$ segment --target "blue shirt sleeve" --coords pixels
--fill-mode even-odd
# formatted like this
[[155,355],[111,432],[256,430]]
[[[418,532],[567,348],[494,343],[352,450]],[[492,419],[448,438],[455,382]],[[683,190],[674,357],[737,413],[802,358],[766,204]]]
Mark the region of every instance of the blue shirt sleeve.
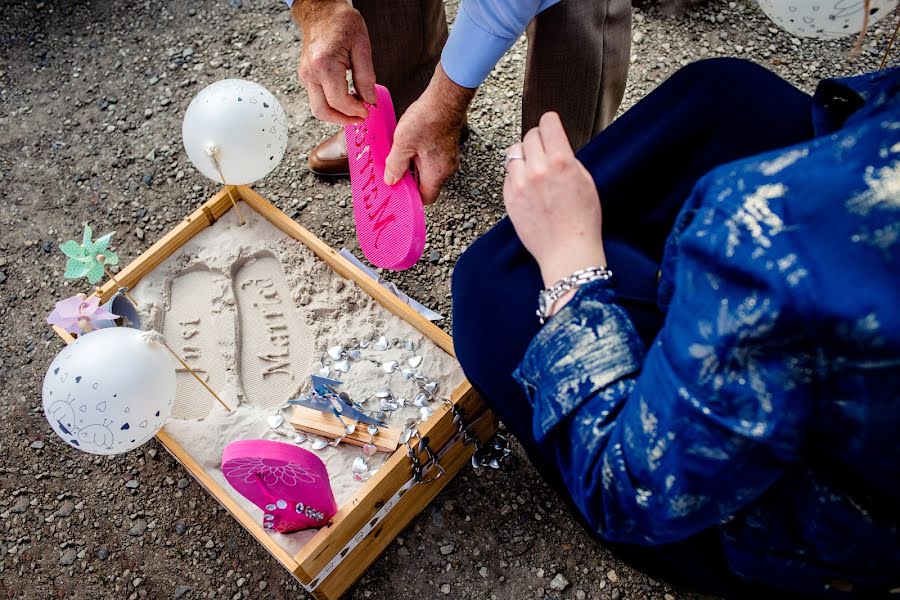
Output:
[[[515,374],[534,408],[533,433],[538,442],[553,451],[556,464],[577,506],[594,528],[609,541],[647,545],[677,541],[724,521],[765,492],[797,456],[810,411],[808,390],[799,383],[808,377],[808,367],[788,345],[799,336],[798,321],[783,314],[798,303],[797,290],[787,290],[784,273],[761,266],[765,258],[789,252],[778,240],[759,240],[769,244],[762,259],[751,258],[759,246],[756,241],[738,246],[726,264],[722,261],[723,242],[705,234],[710,223],[722,223],[727,212],[721,206],[705,209],[701,203],[707,193],[701,181],[694,193],[694,209],[684,212],[694,220],[678,238],[677,260],[670,253],[666,261],[676,280],[664,327],[647,350],[608,284],[595,283],[585,287],[535,336]],[[747,203],[755,207],[755,195],[747,190]]]
[[463,87],[476,88],[483,82],[500,58],[524,32],[531,20],[538,14],[561,0],[461,0],[458,14],[443,50],[441,60],[443,68],[452,81]]

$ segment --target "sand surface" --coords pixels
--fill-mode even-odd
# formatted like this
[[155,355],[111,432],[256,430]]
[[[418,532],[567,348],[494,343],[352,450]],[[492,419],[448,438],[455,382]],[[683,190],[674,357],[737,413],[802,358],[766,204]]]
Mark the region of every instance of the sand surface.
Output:
[[[244,203],[239,205],[247,223],[241,226],[233,210],[195,237],[145,277],[134,291],[144,320],[142,326],[163,332],[171,345],[234,410],[227,413],[188,372],[180,370],[173,418],[164,429],[259,522],[263,513],[228,486],[220,470],[222,449],[230,442],[242,439],[290,440],[270,430],[266,419],[280,412],[286,420],[281,430],[289,433],[289,410],[279,411],[286,401],[310,389],[309,375],[335,363],[326,351],[336,345],[348,347],[364,339],[373,340],[346,374],[331,369],[330,375],[345,382],[341,389],[370,410],[380,408],[375,392],[386,387],[406,404],[388,414],[387,425],[401,429],[406,419],[420,414],[413,401],[418,389],[399,372],[414,365],[438,385],[438,395],[446,397],[464,378],[456,361],[402,319],[394,316],[350,282],[338,276],[303,245],[282,232]],[[362,484],[353,479],[350,467],[354,459],[363,455],[359,447],[344,444],[315,451],[327,466],[338,507],[349,501]],[[283,548],[295,553],[316,531],[272,535]],[[382,335],[401,344],[381,351],[374,342]],[[400,367],[390,374],[367,358],[380,362],[397,361]],[[388,457],[380,452],[368,460],[374,470]],[[299,445],[312,451],[310,440]]]

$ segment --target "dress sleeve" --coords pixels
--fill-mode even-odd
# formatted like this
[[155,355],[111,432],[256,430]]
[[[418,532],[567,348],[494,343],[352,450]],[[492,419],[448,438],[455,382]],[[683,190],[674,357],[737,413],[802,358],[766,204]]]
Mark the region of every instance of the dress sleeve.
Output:
[[[724,257],[721,238],[708,234],[732,216],[719,205],[703,210],[688,211],[694,219],[670,245],[664,267],[672,270],[672,291],[665,323],[649,350],[645,348],[626,312],[616,302],[610,284],[601,281],[586,286],[534,337],[515,375],[533,407],[533,436],[551,454],[576,505],[600,535],[609,541],[647,545],[677,541],[726,520],[765,491],[797,454],[810,407],[808,391],[800,382],[811,378],[794,316],[784,316],[788,309],[783,272],[766,270],[753,241],[729,248],[733,255]],[[787,253],[777,240],[767,239],[766,253]]]
[[530,21],[540,12],[560,0],[558,0],[462,0],[457,16],[442,53],[442,65],[449,78],[462,87],[477,88],[485,79],[502,56],[524,32]]

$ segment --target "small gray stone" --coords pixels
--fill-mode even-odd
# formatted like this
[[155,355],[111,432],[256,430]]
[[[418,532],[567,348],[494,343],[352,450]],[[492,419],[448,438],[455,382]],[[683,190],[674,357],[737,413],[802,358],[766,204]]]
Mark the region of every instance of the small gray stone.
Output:
[[103,561],[109,559],[110,553],[108,549],[104,547],[100,547],[97,551],[96,555],[99,560]]
[[147,522],[143,519],[137,519],[134,523],[128,532],[130,536],[137,537],[143,535],[147,528]]
[[63,566],[71,566],[76,561],[77,555],[77,551],[74,547],[69,547],[64,551],[59,560],[59,564]]
[[28,507],[30,503],[29,499],[23,496],[22,495],[15,503],[11,510],[13,513],[20,514],[24,513]]
[[440,586],[440,590],[442,594],[447,595],[451,594],[451,586],[448,584],[444,584]]
[[125,483],[125,487],[129,489],[135,489],[139,486],[139,482],[137,480],[131,479],[133,480],[130,480]]
[[435,264],[439,262],[441,255],[439,250],[435,249],[434,249],[430,251],[429,255],[429,259],[428,259],[430,263]]
[[188,586],[184,585],[180,585],[175,588],[174,593],[174,598],[179,599],[183,597],[190,592],[192,588]]
[[188,529],[188,527],[184,521],[178,520],[175,525],[175,530],[178,535],[183,535]]
[[65,500],[60,506],[58,510],[56,511],[56,515],[62,517],[68,517],[74,512],[75,508],[75,504],[70,500]]
[[568,587],[570,583],[568,579],[561,573],[557,573],[550,583],[550,588],[556,591],[563,591]]
[[442,555],[448,555],[454,552],[454,545],[452,544],[447,544],[440,547],[440,551]]
[[45,445],[45,442],[41,440],[36,440],[30,444],[30,448],[37,450],[43,449]]
[[188,479],[186,478],[182,478],[178,481],[177,485],[178,489],[184,489],[188,487],[190,483]]

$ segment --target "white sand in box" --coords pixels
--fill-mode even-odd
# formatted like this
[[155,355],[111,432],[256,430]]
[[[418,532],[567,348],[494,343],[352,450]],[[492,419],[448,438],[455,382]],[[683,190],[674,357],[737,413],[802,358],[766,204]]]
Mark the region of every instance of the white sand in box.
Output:
[[[261,522],[262,512],[229,487],[220,470],[222,449],[230,442],[243,439],[288,440],[268,429],[267,420],[284,402],[310,389],[309,375],[330,362],[325,351],[330,347],[377,336],[412,340],[423,359],[420,369],[439,385],[437,394],[446,397],[464,380],[458,362],[407,323],[386,310],[352,282],[342,279],[300,242],[289,237],[243,202],[240,208],[248,223],[241,227],[233,209],[203,231],[143,278],[134,291],[147,327],[163,332],[170,344],[234,410],[228,414],[188,373],[179,370],[174,415],[164,429],[246,510]],[[378,400],[372,396],[380,387],[389,387],[396,396],[409,399],[408,404],[391,414],[387,425],[400,429],[407,418],[419,414],[411,402],[417,387],[398,372],[389,375],[373,363],[365,360],[353,363],[350,371],[338,378],[346,383],[341,388],[367,407],[376,409]],[[327,467],[339,508],[363,485],[353,480],[350,468],[355,457],[362,456],[360,447],[344,444],[316,452]],[[294,554],[316,531],[312,530],[290,534],[270,534],[283,548]],[[378,352],[370,347],[362,353],[383,362],[394,359],[403,364],[413,353],[401,348]],[[370,467],[377,468],[389,455],[380,452],[370,459]],[[308,442],[300,447],[312,450]]]

